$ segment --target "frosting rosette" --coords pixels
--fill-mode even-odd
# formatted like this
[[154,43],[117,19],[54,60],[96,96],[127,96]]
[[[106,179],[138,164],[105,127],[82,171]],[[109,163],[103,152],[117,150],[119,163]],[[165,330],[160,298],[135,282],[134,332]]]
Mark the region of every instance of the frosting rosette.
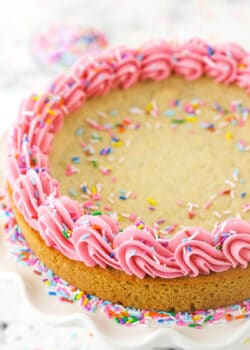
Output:
[[206,65],[205,70],[206,74],[210,77],[215,79],[218,83],[222,83],[229,84],[235,81],[236,79],[238,67],[237,66],[237,62],[234,58],[227,55],[226,53],[218,51],[215,49],[209,53],[208,57],[204,57],[204,61]]
[[152,41],[147,43],[139,49],[137,54],[137,58],[140,62],[140,80],[151,79],[158,81],[167,78],[170,74],[172,70],[173,63],[172,62],[172,54],[173,50],[170,44],[162,40],[157,41]]
[[184,275],[188,275],[192,277],[196,277],[200,274],[209,274],[211,271],[218,272],[224,271],[230,268],[230,263],[226,259],[224,255],[221,251],[216,249],[213,243],[212,235],[207,231],[202,228],[196,227],[189,227],[179,232],[169,243],[169,249],[173,249],[175,260],[178,265],[181,269],[183,271]]
[[204,58],[207,54],[207,45],[204,41],[200,40],[191,40],[181,45],[181,49],[177,47],[173,55],[174,63],[174,72],[182,76],[187,80],[194,80],[199,78],[203,75],[205,63],[204,62]]
[[72,239],[73,244],[78,255],[80,260],[88,266],[92,267],[98,265],[104,268],[107,266],[110,266],[117,269],[121,269],[115,255],[112,247],[113,243],[113,239],[118,232],[118,224],[112,219],[106,215],[90,216],[92,215],[84,215],[77,220],[76,225],[73,232]]
[[129,275],[133,274],[142,279],[147,275],[153,277],[174,278],[183,276],[183,273],[179,267],[175,263],[173,259],[169,257],[166,249],[156,240],[152,236],[149,231],[136,229],[134,226],[130,226],[116,236],[114,240],[114,248],[115,254],[123,270]]
[[38,229],[38,210],[39,206],[45,203],[48,196],[52,193],[56,196],[58,196],[58,182],[50,177],[49,172],[45,169],[41,168],[38,172],[32,169],[28,170],[26,174],[19,177],[15,183],[13,190],[13,198],[16,205],[18,209],[23,215],[25,219],[34,229]]
[[104,57],[104,59],[108,61],[108,63],[113,71],[114,71],[112,84],[112,88],[120,87],[124,89],[127,89],[136,83],[138,79],[140,73],[138,60],[136,58],[136,51],[131,49],[130,50],[124,47],[117,47],[111,51],[111,58],[109,54],[109,58]]
[[87,97],[92,97],[102,95],[106,93],[111,88],[112,80],[112,70],[108,63],[100,58],[98,61],[94,59],[94,56],[90,57],[88,56],[77,62],[77,63],[73,68],[73,74],[76,80],[79,81]]
[[229,43],[225,43],[218,45],[216,45],[216,51],[220,53],[224,54],[234,59],[238,62],[242,62],[240,61],[246,56],[247,52],[239,45],[235,43],[233,43],[227,42]]
[[48,168],[48,156],[40,151],[39,147],[35,146],[28,146],[28,141],[24,140],[21,151],[16,150],[12,148],[8,156],[7,160],[8,174],[8,180],[12,186],[14,186],[15,180],[28,171],[28,169],[33,169],[38,170],[41,168]]
[[74,229],[76,220],[82,215],[82,211],[80,205],[75,201],[65,196],[63,196],[56,198],[53,196],[48,196],[46,205],[41,205],[38,209],[38,223],[39,231],[41,236],[45,241],[47,245],[53,247],[57,249],[70,259],[79,261],[78,253],[75,250],[70,238]]
[[232,267],[240,266],[246,268],[250,260],[250,222],[239,219],[232,219],[228,221],[221,224],[215,229],[214,233],[214,241],[216,245],[220,248]]
[[71,113],[75,111],[85,102],[86,96],[82,86],[81,82],[71,76],[66,76],[62,74],[58,76],[55,80],[49,87],[49,91],[53,98],[58,100],[58,102],[62,105],[64,109],[66,109],[65,113]]
[[63,111],[59,107],[57,99],[50,95],[46,94],[41,96],[33,95],[28,98],[29,99],[22,101],[19,112],[19,119],[13,130],[11,137],[11,146],[21,152],[23,142],[28,142],[32,146],[34,145],[40,148],[43,153],[48,154],[50,150],[54,135],[63,125]]
[[205,40],[198,38],[192,38],[183,43],[180,47],[180,50],[187,49],[191,51],[189,52],[194,52],[200,55],[205,56],[212,50],[213,50],[212,46],[209,46],[207,42]]

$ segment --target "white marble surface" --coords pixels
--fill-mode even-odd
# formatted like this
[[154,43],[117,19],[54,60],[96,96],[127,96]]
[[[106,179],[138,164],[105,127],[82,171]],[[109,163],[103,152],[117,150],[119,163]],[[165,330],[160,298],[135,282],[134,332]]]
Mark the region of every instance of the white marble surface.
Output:
[[[110,44],[128,44],[133,45],[154,37],[162,37],[171,39],[198,36],[214,41],[236,41],[250,49],[249,24],[250,0],[213,0],[207,1],[201,0],[38,0],[0,0],[0,99],[1,103],[0,132],[3,132],[15,117],[20,99],[31,92],[39,92],[48,82],[53,75],[50,71],[43,68],[32,58],[29,47],[30,37],[37,31],[53,23],[79,23],[83,25],[96,27],[104,31],[108,37]],[[53,328],[35,321],[31,317],[22,302],[20,295],[10,282],[0,281],[0,350],[87,350],[94,337],[90,332],[72,328]],[[95,349],[96,345],[91,346]]]

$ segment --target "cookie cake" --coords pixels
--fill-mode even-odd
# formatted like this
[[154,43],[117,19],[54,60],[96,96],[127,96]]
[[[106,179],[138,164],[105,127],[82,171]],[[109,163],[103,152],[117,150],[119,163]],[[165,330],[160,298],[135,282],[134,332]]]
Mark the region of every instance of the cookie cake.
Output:
[[68,72],[57,77],[42,94],[32,94],[21,104],[18,119],[9,136],[7,167],[8,190],[14,215],[29,245],[38,257],[61,278],[82,290],[113,303],[149,310],[186,311],[214,308],[234,304],[250,298],[250,228],[249,213],[250,207],[249,154],[250,148],[249,129],[250,54],[236,44],[211,45],[201,40],[194,39],[181,44],[170,43],[163,41],[150,42],[136,49],[119,47],[81,59]]

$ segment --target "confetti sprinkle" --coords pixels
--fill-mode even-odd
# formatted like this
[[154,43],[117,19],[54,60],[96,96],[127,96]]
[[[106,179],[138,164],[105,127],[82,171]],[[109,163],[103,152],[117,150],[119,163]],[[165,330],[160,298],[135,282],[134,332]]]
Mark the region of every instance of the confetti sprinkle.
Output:
[[80,127],[75,130],[75,135],[78,136],[82,135],[84,131],[83,127]]
[[146,109],[146,113],[150,114],[151,116],[156,117],[159,115],[159,109],[156,101],[155,100],[151,101],[147,106]]
[[189,219],[192,219],[197,215],[196,212],[195,212],[191,210],[189,212],[188,210],[188,215]]
[[99,153],[100,155],[104,156],[108,155],[112,152],[112,148],[108,146],[103,148],[102,148]]
[[71,66],[81,56],[86,53],[96,53],[107,46],[107,41],[103,33],[95,29],[85,28],[80,25],[53,25],[43,32],[37,33],[33,38],[31,44],[31,49],[34,56],[41,64],[57,72],[63,71],[66,68]]
[[69,194],[73,197],[77,197],[77,193],[74,188],[70,188],[68,191]]
[[243,140],[239,140],[236,144],[236,148],[241,152],[246,152],[250,150],[250,146],[247,142]]
[[153,206],[157,206],[158,202],[157,204],[157,201],[150,197],[148,197],[147,200],[149,204]]
[[92,163],[94,168],[98,168],[98,164],[97,160],[92,160]]
[[72,156],[71,161],[74,163],[79,164],[81,161],[80,157],[75,157],[77,156],[73,157]]
[[97,216],[102,215],[102,212],[100,211],[96,211],[92,213],[92,216]]
[[77,173],[79,173],[79,169],[73,166],[71,165],[73,164],[68,164],[66,167],[65,171],[65,175],[67,176],[71,176]]

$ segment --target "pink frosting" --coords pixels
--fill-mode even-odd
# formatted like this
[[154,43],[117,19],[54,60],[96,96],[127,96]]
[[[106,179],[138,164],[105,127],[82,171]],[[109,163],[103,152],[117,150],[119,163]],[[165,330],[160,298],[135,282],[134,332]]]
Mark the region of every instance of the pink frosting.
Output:
[[56,182],[50,178],[48,171],[43,169],[48,167],[48,155],[54,135],[62,126],[64,116],[78,109],[87,98],[103,94],[115,87],[128,88],[138,80],[152,79],[156,81],[167,78],[172,71],[190,80],[199,78],[203,73],[213,78],[218,82],[230,83],[234,82],[250,91],[250,54],[245,52],[240,46],[233,44],[211,46],[199,39],[192,39],[181,45],[173,45],[164,41],[149,42],[138,49],[117,48],[95,56],[85,56],[74,65],[68,75],[60,75],[42,96],[32,95],[20,106],[18,121],[10,137],[8,163],[8,179],[13,189],[13,198],[26,221],[33,227],[38,229],[46,244],[57,249],[70,259],[84,262],[88,266],[108,266],[125,271],[128,274],[143,278],[147,275],[153,277],[173,278],[224,271],[230,268],[238,266],[245,268],[250,260],[250,223],[239,219],[233,219],[222,223],[211,233],[200,227],[188,227],[179,231],[172,239],[159,239],[155,229],[145,226],[140,230],[135,226],[130,226],[121,232],[116,221],[105,215],[95,216],[83,215],[80,204],[65,196],[58,197],[58,187]]
[[19,177],[15,183],[13,190],[13,197],[15,204],[19,210],[23,215],[26,221],[29,221],[30,226],[37,230],[38,228],[38,210],[39,206],[45,204],[47,197],[52,193],[56,196],[58,196],[58,182],[51,178],[49,174],[46,169],[40,168],[38,174],[34,169],[29,169],[26,174]]
[[137,59],[139,59],[141,63],[141,68],[140,79],[144,80],[147,79],[152,79],[158,81],[167,78],[171,73],[173,64],[172,61],[172,53],[173,51],[170,44],[162,40],[154,42],[148,42],[138,50]]
[[113,240],[119,229],[118,224],[107,215],[95,216],[88,215],[84,215],[77,220],[75,228],[73,232],[72,239],[75,249],[81,261],[82,261],[88,266],[94,266],[98,265],[102,267],[110,266],[119,270],[120,266],[116,258],[113,253],[112,244],[113,244]]
[[84,57],[78,61],[76,65],[72,68],[73,72],[73,76],[80,82],[87,97],[92,97],[105,94],[111,88],[112,80],[112,70],[108,63],[109,62],[102,62],[101,59],[99,60],[90,57]]
[[226,55],[234,59],[238,62],[241,62],[244,57],[245,57],[247,53],[246,50],[239,45],[235,43],[230,43],[230,42],[228,43],[224,43],[216,46],[216,51],[218,51],[218,52]]
[[174,71],[178,74],[182,76],[187,80],[194,80],[199,78],[203,75],[205,63],[204,62],[204,57],[207,53],[207,44],[200,40],[190,40],[182,46],[182,51],[177,47],[174,54],[175,65],[174,66]]
[[49,87],[49,92],[57,97],[59,97],[59,101],[66,110],[66,113],[71,113],[77,110],[84,102],[86,98],[85,92],[84,92],[82,84],[71,76],[59,75],[55,80]]
[[217,45],[214,50],[214,54],[210,55],[210,57],[205,59],[206,65],[207,65],[206,69],[206,73],[211,77],[215,78],[217,82],[221,83],[221,82],[229,84],[235,81],[237,77],[238,73],[238,65],[246,55],[246,51],[240,46],[236,44],[228,43],[224,43],[226,44]]
[[17,151],[13,150],[9,153],[7,160],[8,176],[8,180],[13,188],[15,182],[19,177],[27,172],[31,168],[37,169],[44,168],[48,168],[48,156],[41,152],[39,148],[36,146],[29,148],[25,141],[22,146],[22,152]]
[[240,266],[246,268],[250,259],[250,222],[247,222],[240,219],[233,219],[221,224],[214,232],[214,241],[222,245],[222,251],[227,259],[233,267]]
[[139,68],[140,64],[136,58],[136,50],[130,50],[125,47],[117,47],[108,53],[108,57],[104,56],[104,60],[106,60],[110,66],[114,71],[113,75],[112,88],[120,87],[124,89],[127,89],[136,83],[138,79],[140,72]]
[[193,38],[188,40],[181,45],[181,49],[180,51],[188,49],[188,50],[193,51],[198,54],[200,55],[207,56],[209,52],[212,48],[207,42],[202,39],[198,38]]
[[218,83],[222,83],[229,84],[235,81],[237,74],[237,61],[232,58],[224,54],[215,52],[214,54],[209,57],[205,57],[204,60],[206,64],[206,68],[205,68],[207,76],[214,78]]
[[155,240],[147,230],[139,230],[132,226],[126,228],[123,232],[116,236],[114,240],[115,255],[117,256],[122,268],[127,274],[131,275],[133,274],[140,278],[144,278],[147,275],[154,277],[174,278],[183,276],[181,269],[175,263],[168,254],[168,251],[160,243]]
[[230,263],[226,259],[222,252],[216,249],[217,248],[213,245],[212,236],[209,232],[201,228],[195,227],[188,227],[180,232],[174,237],[170,243],[169,248],[173,248],[176,263],[180,266],[185,275],[188,275],[192,277],[196,277],[200,274],[207,274],[212,271],[217,272],[224,271],[230,268]]
[[37,97],[35,94],[22,102],[19,112],[19,119],[17,124],[14,128],[11,139],[12,146],[17,150],[21,152],[23,141],[29,142],[30,146],[38,146],[43,153],[48,154],[50,150],[54,135],[63,125],[63,110],[59,108],[58,101],[48,94],[45,94],[39,97],[39,101],[36,101]]
[[[65,196],[57,198],[53,196],[47,199],[48,203],[45,205],[41,205],[38,209],[38,225],[41,236],[45,241],[48,246],[51,246],[57,249],[69,258],[75,260],[79,260],[79,258],[69,237],[70,237],[75,227],[75,223],[77,219],[81,216],[82,212],[80,205],[76,202]],[[63,232],[68,237],[66,239]]]

